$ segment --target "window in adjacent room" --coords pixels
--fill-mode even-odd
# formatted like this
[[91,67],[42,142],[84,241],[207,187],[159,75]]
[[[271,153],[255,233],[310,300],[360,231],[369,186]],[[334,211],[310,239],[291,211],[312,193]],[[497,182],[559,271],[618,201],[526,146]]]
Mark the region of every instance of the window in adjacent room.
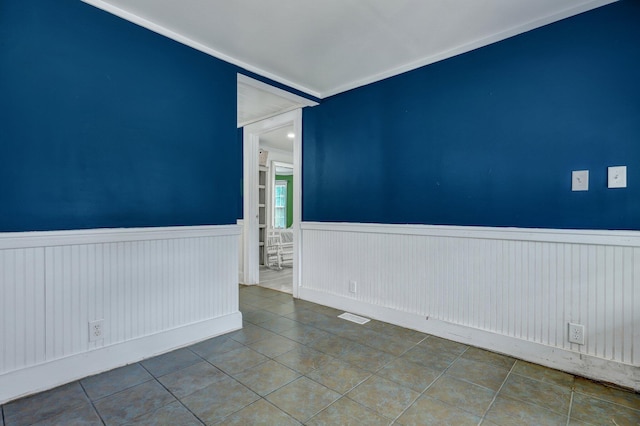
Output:
[[282,180],[278,180],[275,182],[274,203],[274,228],[281,229],[286,228],[287,208],[287,181]]

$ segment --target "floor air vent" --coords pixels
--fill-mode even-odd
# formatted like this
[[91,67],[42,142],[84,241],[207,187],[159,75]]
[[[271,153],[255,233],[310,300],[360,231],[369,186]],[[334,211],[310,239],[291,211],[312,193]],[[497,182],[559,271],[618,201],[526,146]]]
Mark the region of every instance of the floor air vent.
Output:
[[370,321],[370,319],[358,316],[359,315],[352,314],[346,312],[342,314],[337,317],[362,325]]

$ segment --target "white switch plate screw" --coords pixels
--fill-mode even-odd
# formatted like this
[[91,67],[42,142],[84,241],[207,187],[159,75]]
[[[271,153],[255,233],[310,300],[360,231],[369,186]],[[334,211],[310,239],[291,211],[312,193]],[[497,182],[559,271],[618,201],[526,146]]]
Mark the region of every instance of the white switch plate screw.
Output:
[[569,335],[568,339],[570,343],[574,343],[584,345],[584,326],[580,324],[570,323],[568,324],[569,330]]
[[356,293],[357,289],[357,282],[352,280],[350,281],[349,282],[349,292],[352,293]]
[[103,339],[103,320],[97,320],[89,322],[89,340],[90,342],[97,341]]

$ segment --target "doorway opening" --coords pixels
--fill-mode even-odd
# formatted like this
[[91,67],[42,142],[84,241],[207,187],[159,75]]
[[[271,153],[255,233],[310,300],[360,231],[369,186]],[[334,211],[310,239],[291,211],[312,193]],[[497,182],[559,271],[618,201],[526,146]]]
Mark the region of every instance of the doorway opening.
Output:
[[[266,205],[275,190],[275,181],[268,174],[269,166],[274,172],[278,165],[272,165],[269,161],[290,164],[293,182],[290,206],[291,222],[286,228],[292,239],[292,247],[290,258],[292,281],[291,294],[298,298],[298,288],[300,284],[300,270],[301,248],[300,239],[301,205],[301,186],[302,108],[316,106],[317,102],[269,85],[238,73],[237,80],[238,93],[237,100],[237,126],[243,130],[242,218],[237,221],[242,227],[242,235],[239,250],[239,282],[248,285],[257,285],[260,281],[260,264],[264,262],[266,238],[268,234],[267,224],[271,224],[276,230],[273,220],[274,212],[272,208],[268,209]],[[279,148],[271,149],[271,160],[267,155],[262,166],[260,164],[260,138],[268,140],[271,135],[280,132],[292,133],[293,137],[288,139],[292,145],[291,152],[285,159],[275,154]],[[262,175],[263,182],[258,182]]]
[[294,178],[293,153],[295,133],[293,123],[289,125],[259,134],[259,195],[258,199],[259,233],[259,285],[279,291],[292,294],[293,284],[293,261],[295,250],[293,235],[293,215],[295,208],[293,197],[294,190],[296,183]]
[[300,247],[299,236],[301,201],[301,143],[302,115],[301,108],[290,112],[245,126],[243,136],[243,208],[244,212],[243,249],[243,276],[245,284],[262,284],[267,287],[290,293],[297,298],[300,272]]

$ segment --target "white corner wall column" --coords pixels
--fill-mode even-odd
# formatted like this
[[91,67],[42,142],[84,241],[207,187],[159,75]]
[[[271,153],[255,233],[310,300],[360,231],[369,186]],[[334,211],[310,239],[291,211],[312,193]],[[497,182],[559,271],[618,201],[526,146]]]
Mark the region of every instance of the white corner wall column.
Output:
[[[242,316],[238,309],[238,244],[240,227],[236,225],[116,229],[12,233],[0,233],[0,386],[0,403],[146,358],[241,328]],[[89,321],[104,320],[103,339],[89,342]]]
[[[484,348],[576,374],[640,390],[640,232],[502,228],[305,222],[301,225],[302,259],[302,282],[300,298],[342,309],[467,344]],[[585,346],[568,342],[568,322],[585,325]],[[349,293],[350,280],[357,281],[357,293]]]

